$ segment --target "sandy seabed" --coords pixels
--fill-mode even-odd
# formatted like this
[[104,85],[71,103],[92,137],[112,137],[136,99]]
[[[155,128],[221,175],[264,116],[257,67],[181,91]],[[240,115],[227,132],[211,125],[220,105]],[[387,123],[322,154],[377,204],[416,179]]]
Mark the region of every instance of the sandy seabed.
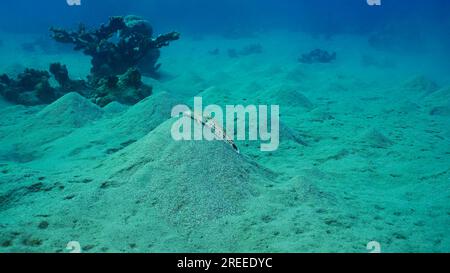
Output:
[[[101,109],[76,93],[70,93],[48,106],[24,107],[0,101],[0,252],[65,252],[68,241],[79,241],[84,252],[367,252],[366,246],[369,241],[379,241],[383,252],[450,252],[450,77],[444,74],[450,70],[437,49],[415,52],[378,51],[370,48],[365,37],[346,35],[324,40],[300,33],[271,32],[231,41],[220,37],[185,37],[163,50],[161,59],[163,76],[160,80],[145,78],[145,82],[154,86],[154,94],[133,107],[114,103]],[[192,104],[193,96],[201,96],[205,104],[279,104],[281,115],[279,150],[261,153],[258,142],[236,141],[242,153],[238,154],[221,141],[176,142],[171,137],[170,108],[179,103]],[[68,51],[42,52],[24,52],[19,45],[30,37],[5,35],[0,50],[0,71],[13,74],[28,66],[47,70],[49,63],[57,61],[67,64],[72,78],[84,78],[89,72],[89,59],[81,54]],[[300,55],[317,47],[337,52],[337,60],[330,64],[301,64],[296,61]],[[263,53],[233,58],[228,57],[228,49],[240,49],[255,43],[262,45]]]

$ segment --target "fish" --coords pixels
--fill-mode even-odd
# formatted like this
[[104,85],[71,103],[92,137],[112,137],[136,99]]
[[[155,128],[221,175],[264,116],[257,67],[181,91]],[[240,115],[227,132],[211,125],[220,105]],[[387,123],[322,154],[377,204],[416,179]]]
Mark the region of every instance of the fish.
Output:
[[208,115],[202,115],[198,113],[191,111],[184,111],[183,116],[190,118],[199,124],[206,127],[210,128],[211,132],[216,136],[218,140],[222,140],[233,148],[233,150],[239,154],[240,154],[240,151],[238,147],[235,143],[234,141],[218,123],[214,118]]

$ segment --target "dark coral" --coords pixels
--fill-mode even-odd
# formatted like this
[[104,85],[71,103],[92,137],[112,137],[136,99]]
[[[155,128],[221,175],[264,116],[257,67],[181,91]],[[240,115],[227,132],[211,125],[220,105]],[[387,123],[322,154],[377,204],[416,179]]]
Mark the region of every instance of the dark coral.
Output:
[[112,76],[104,78],[99,82],[99,86],[93,91],[92,98],[95,103],[102,107],[114,101],[116,101],[125,104],[134,104],[151,95],[152,93],[152,87],[146,85],[142,83],[140,71],[136,68],[130,68],[128,71],[121,75],[117,76]]
[[324,50],[320,49],[316,49],[306,54],[303,54],[301,58],[299,58],[299,62],[307,64],[322,63],[330,63],[336,60],[336,52],[330,53]]
[[80,25],[77,31],[68,31],[56,28],[51,28],[52,38],[57,41],[63,43],[75,44],[75,50],[81,50],[87,55],[92,57],[91,81],[97,82],[104,77],[120,75],[126,72],[129,68],[138,67],[145,73],[155,75],[159,67],[157,61],[160,55],[159,49],[164,46],[168,46],[171,41],[178,40],[180,36],[178,32],[173,32],[152,38],[153,30],[148,21],[136,16],[118,16],[109,18],[109,23],[101,25],[100,28],[93,30],[87,30],[84,25]]
[[67,86],[70,81],[70,80],[67,68],[66,66],[59,63],[54,63],[50,65],[50,74],[51,72],[54,76],[57,82],[62,86]]
[[71,92],[82,91],[89,88],[86,82],[82,80],[74,80],[70,79],[68,71],[66,66],[59,63],[54,63],[50,65],[50,72],[54,77],[60,86],[60,89],[65,93]]
[[19,104],[28,105],[36,105],[49,103],[54,101],[57,96],[57,90],[50,86],[49,80],[51,75],[46,71],[41,71],[33,69],[26,69],[23,73],[19,74],[16,79],[12,79],[5,75],[0,76],[0,94],[9,101]]
[[[82,80],[74,80],[70,79],[66,66],[59,63],[50,64],[50,73],[46,71],[41,71],[28,68],[15,79],[11,79],[7,74],[0,75],[0,94],[9,101],[15,103],[29,106],[45,104],[49,104],[64,95],[70,92],[77,92],[90,99],[95,103],[101,106],[104,106],[111,102],[116,101],[125,104],[134,104],[151,95],[152,93],[152,87],[145,85],[142,81],[141,74],[137,68],[130,68],[124,74],[116,76],[110,76],[102,78],[93,86],[87,82]],[[51,72],[59,85],[58,87],[52,87],[49,82]]]
[[[12,79],[5,74],[0,76],[0,94],[9,101],[15,103],[29,106],[45,104],[49,104],[67,93],[75,91],[81,93],[89,88],[83,80],[78,81],[70,80],[66,67],[58,63],[50,64],[50,72],[26,68],[23,72],[18,75],[16,79]],[[52,73],[59,84],[59,87],[52,87],[49,82]]]
[[[156,63],[160,55],[160,48],[168,46],[170,42],[179,39],[179,33],[173,32],[152,38],[153,32],[152,28],[146,20],[136,16],[118,16],[110,18],[109,22],[94,30],[88,30],[81,24],[77,31],[68,31],[60,29],[51,28],[53,39],[64,44],[75,44],[75,50],[80,50],[92,57],[92,69],[87,81],[81,80],[72,80],[65,65],[58,63],[50,64],[49,72],[27,69],[14,80],[5,75],[0,76],[0,94],[10,101],[18,104],[29,105],[47,104],[70,92],[77,92],[101,106],[105,106],[109,103],[115,101],[125,104],[134,104],[152,94],[152,87],[143,84],[141,71],[148,74],[155,75],[160,65]],[[53,88],[49,82],[52,73],[59,86]]]

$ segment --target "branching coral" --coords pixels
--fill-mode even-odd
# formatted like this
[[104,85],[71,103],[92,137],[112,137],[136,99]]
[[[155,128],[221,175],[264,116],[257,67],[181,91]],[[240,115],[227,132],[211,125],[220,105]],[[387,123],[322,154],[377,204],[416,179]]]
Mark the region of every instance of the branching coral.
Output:
[[[101,106],[105,106],[109,103],[115,101],[126,104],[134,104],[152,94],[152,87],[145,85],[141,79],[141,72],[154,75],[160,66],[157,62],[160,55],[160,48],[168,46],[171,41],[178,40],[180,36],[176,31],[153,38],[153,29],[147,21],[137,16],[118,16],[110,18],[108,23],[101,25],[98,29],[88,30],[82,24],[75,32],[51,27],[52,37],[57,42],[75,45],[75,50],[79,50],[92,57],[91,73],[87,81],[70,79],[66,65],[58,63],[50,64],[50,72],[27,69],[15,79],[11,79],[6,75],[0,76],[0,94],[10,101],[15,103],[27,105],[48,104],[69,92],[77,92]],[[60,86],[52,87],[49,82],[51,72]]]
[[152,38],[153,30],[148,21],[136,16],[118,16],[109,18],[109,23],[101,25],[100,28],[88,31],[84,25],[80,25],[77,31],[68,31],[56,28],[51,28],[52,38],[58,42],[74,44],[76,50],[82,50],[84,54],[88,55],[92,57],[91,81],[95,83],[104,77],[114,76],[123,74],[130,68],[139,66],[144,73],[155,74],[158,68],[157,61],[160,55],[159,49],[164,46],[168,46],[171,41],[178,40],[180,36],[178,32],[173,32]]
[[81,80],[73,80],[69,78],[69,74],[66,66],[59,63],[54,63],[50,65],[50,73],[54,76],[56,80],[59,84],[62,91],[66,93],[68,92],[81,91],[87,89],[88,89],[88,87],[85,81]]

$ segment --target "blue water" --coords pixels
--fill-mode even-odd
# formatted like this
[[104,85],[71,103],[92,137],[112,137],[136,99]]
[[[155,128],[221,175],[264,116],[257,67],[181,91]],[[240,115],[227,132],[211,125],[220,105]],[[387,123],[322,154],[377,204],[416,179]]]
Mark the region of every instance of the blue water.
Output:
[[202,33],[207,32],[216,33],[228,28],[240,27],[247,28],[281,28],[297,30],[308,30],[314,32],[341,32],[356,31],[363,32],[378,29],[384,25],[399,23],[407,21],[411,29],[425,26],[445,34],[449,26],[448,10],[450,9],[450,2],[443,0],[422,1],[418,0],[404,0],[400,1],[384,0],[381,6],[370,6],[363,0],[352,0],[344,2],[337,0],[328,0],[310,1],[306,0],[294,1],[249,0],[245,1],[231,0],[214,2],[205,0],[189,1],[174,0],[160,1],[127,1],[116,0],[100,1],[84,0],[79,7],[68,6],[64,0],[33,1],[25,0],[3,2],[0,12],[0,29],[20,32],[37,31],[42,31],[55,24],[70,25],[81,21],[91,24],[97,24],[103,22],[105,17],[115,14],[139,14],[151,19],[152,23],[161,28],[171,28],[176,27],[183,31],[189,31]]

